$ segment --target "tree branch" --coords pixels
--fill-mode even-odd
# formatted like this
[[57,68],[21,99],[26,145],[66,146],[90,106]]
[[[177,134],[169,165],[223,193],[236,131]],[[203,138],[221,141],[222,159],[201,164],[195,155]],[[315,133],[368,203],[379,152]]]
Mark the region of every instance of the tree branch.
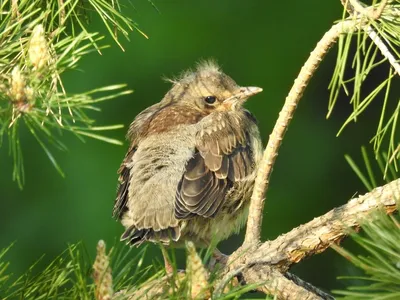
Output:
[[332,296],[318,289],[307,282],[303,281],[302,279],[291,273],[287,272],[286,274],[285,272],[285,277],[286,277],[292,281],[296,284],[300,286],[305,287],[307,290],[320,297],[323,299],[335,299]]
[[[292,265],[300,262],[306,258],[324,251],[333,244],[339,242],[351,232],[351,228],[357,228],[362,225],[365,220],[371,221],[373,214],[382,209],[388,213],[392,213],[397,210],[396,204],[400,199],[400,179],[397,179],[364,195],[350,200],[347,204],[333,209],[327,213],[278,237],[272,241],[268,241],[245,252],[238,250],[231,255],[227,264],[222,271],[223,276],[215,288],[213,296],[223,293],[225,287],[233,277],[238,275],[242,278],[241,282],[231,281],[234,286],[242,283],[259,285],[256,289],[267,294],[275,295],[279,299],[332,299],[332,297],[314,286],[287,272]],[[121,294],[130,295],[129,299],[137,299],[140,295],[148,297],[166,295],[170,288],[172,278],[167,276],[163,278],[148,282],[132,292],[122,291],[115,295]],[[183,279],[185,274],[179,273],[176,279],[178,285]]]
[[336,42],[341,34],[352,32],[356,30],[360,25],[361,20],[344,20],[332,26],[330,30],[326,32],[315,48],[310,54],[309,58],[303,66],[288,95],[271,134],[259,167],[251,200],[244,244],[243,246],[247,247],[260,241],[260,236],[264,203],[264,197],[269,185],[269,181],[278,152],[284,136],[298,104],[312,76],[315,72],[328,51]]
[[245,237],[245,241],[242,247],[247,248],[260,242],[261,226],[266,192],[268,191],[270,177],[284,136],[304,91],[310,80],[328,51],[336,42],[340,35],[350,33],[360,29],[364,29],[380,50],[383,56],[386,57],[396,72],[400,75],[400,65],[399,63],[382,40],[368,23],[368,19],[376,20],[380,17],[389,0],[382,0],[378,7],[365,7],[357,0],[341,0],[342,3],[349,12],[355,12],[355,19],[351,19],[344,20],[332,26],[330,30],[326,33],[318,43],[303,66],[292,87],[286,99],[277,121],[270,136],[259,167],[252,196],[250,205]]
[[[388,0],[382,0],[377,8],[373,7],[365,7],[360,1],[356,0],[341,0],[341,2],[346,9],[350,15],[366,17],[373,21],[378,20],[382,14],[388,3]],[[382,39],[376,32],[372,26],[368,24],[363,29],[368,35],[373,42],[379,49],[381,53],[389,62],[394,69],[396,73],[400,76],[400,64]]]
[[265,284],[261,285],[257,290],[268,295],[273,295],[278,299],[300,299],[305,300],[334,299],[334,298],[294,275],[289,273],[284,274],[280,273],[277,269],[270,266],[254,265],[253,267],[249,268],[242,273],[247,283],[252,282],[265,282]]
[[383,11],[388,3],[388,0],[382,0],[377,8],[372,6],[368,7],[364,4],[358,0],[341,0],[341,2],[345,7],[351,15],[355,15],[360,14],[369,18],[373,20],[378,20],[381,15]]
[[370,38],[379,49],[381,53],[389,62],[394,69],[396,73],[400,76],[400,64],[396,59],[384,42],[381,37],[377,34],[373,28],[369,25],[364,29]]
[[[334,209],[323,215],[280,236],[274,240],[265,242],[256,248],[245,252],[238,250],[231,255],[225,270],[233,274],[241,272],[244,281],[248,284],[262,284],[258,290],[275,295],[280,299],[303,299],[303,297],[298,297],[299,293],[311,293],[321,298],[312,298],[309,294],[304,294],[304,299],[330,299],[328,295],[308,283],[296,278],[290,287],[292,292],[288,293],[289,284],[282,279],[284,273],[287,279],[295,278],[286,273],[290,267],[306,258],[324,251],[333,244],[339,242],[351,232],[351,228],[358,228],[367,218],[370,222],[374,213],[381,209],[391,213],[397,210],[397,203],[400,199],[400,179],[397,179],[362,196],[350,200],[347,204]],[[300,288],[297,292],[293,284]]]
[[397,179],[362,196],[350,200],[347,204],[333,209],[327,213],[305,224],[293,229],[289,232],[280,236],[274,240],[265,242],[252,254],[244,254],[243,257],[248,259],[246,264],[250,265],[260,263],[277,266],[281,271],[286,272],[292,264],[298,263],[307,257],[323,252],[331,245],[339,242],[350,232],[350,228],[358,227],[368,218],[375,212],[382,208],[388,213],[393,213],[396,209],[396,201],[400,200],[400,179]]

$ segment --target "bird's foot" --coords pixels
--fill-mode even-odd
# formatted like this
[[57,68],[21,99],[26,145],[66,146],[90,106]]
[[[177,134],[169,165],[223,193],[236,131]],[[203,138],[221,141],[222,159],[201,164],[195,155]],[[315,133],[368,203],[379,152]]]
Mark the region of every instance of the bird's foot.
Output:
[[215,270],[215,269],[217,266],[222,267],[226,265],[228,261],[229,257],[229,256],[224,254],[221,252],[216,248],[213,253],[210,259],[208,266],[211,271]]

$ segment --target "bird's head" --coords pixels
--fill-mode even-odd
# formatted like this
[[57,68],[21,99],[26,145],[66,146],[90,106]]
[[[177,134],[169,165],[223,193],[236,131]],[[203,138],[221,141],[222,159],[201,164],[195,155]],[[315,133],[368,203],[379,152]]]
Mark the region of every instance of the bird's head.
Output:
[[210,61],[200,62],[195,71],[186,71],[179,79],[171,80],[174,84],[172,88],[167,94],[162,101],[169,104],[173,104],[189,106],[197,109],[207,114],[217,111],[236,110],[241,108],[243,104],[249,97],[263,91],[258,87],[242,87],[236,84],[234,80],[222,72],[214,62]]
[[128,137],[133,140],[139,136],[148,136],[154,133],[159,133],[171,130],[182,124],[195,124],[207,116],[215,113],[227,111],[237,111],[242,109],[243,104],[249,97],[262,91],[262,89],[257,87],[242,87],[237,85],[235,81],[221,71],[214,62],[206,61],[199,64],[195,71],[187,71],[177,79],[171,80],[173,86],[160,102],[148,108],[139,114],[131,125],[128,133]]

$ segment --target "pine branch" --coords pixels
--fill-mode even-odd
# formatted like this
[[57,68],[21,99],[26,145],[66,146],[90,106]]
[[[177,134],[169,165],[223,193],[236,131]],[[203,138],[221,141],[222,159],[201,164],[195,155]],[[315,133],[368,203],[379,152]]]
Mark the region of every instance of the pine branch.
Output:
[[[278,299],[333,299],[330,295],[326,293],[288,272],[289,268],[294,264],[300,263],[306,258],[323,252],[331,246],[340,242],[343,238],[351,233],[351,228],[358,228],[366,221],[370,222],[375,213],[382,210],[389,214],[397,210],[397,204],[400,199],[400,179],[397,179],[362,196],[350,200],[347,204],[336,208],[323,215],[280,236],[274,240],[265,242],[257,247],[253,247],[246,252],[239,249],[231,255],[227,264],[222,270],[219,276],[221,279],[214,283],[214,290],[213,297],[217,298],[222,295],[228,283],[235,286],[245,283],[264,293],[277,296]],[[171,279],[181,282],[184,276],[182,272],[176,279],[169,276],[148,282],[142,287],[135,289],[132,299],[137,299],[138,295],[161,295],[165,296],[169,293],[167,287],[171,286]],[[241,282],[233,280],[236,276],[240,278]]]
[[312,76],[317,69],[320,63],[328,51],[337,40],[340,35],[356,29],[357,23],[350,21],[344,21],[333,26],[323,37],[317,44],[316,48],[312,51],[308,59],[302,68],[291,89],[287,97],[271,134],[261,162],[258,171],[252,196],[251,201],[245,239],[244,247],[258,243],[260,239],[261,226],[262,222],[262,214],[264,206],[265,194],[269,186],[269,181],[278,152],[283,139],[298,104]]
[[338,278],[352,281],[346,290],[338,290],[332,291],[336,294],[346,296],[346,299],[358,300],[375,299],[400,299],[400,225],[398,216],[390,215],[388,216],[382,213],[376,215],[374,220],[363,224],[361,233],[353,232],[350,238],[359,245],[357,253],[352,253],[344,248],[339,246],[333,246],[332,248],[345,258],[353,265],[363,271],[358,275],[352,275]]
[[[87,110],[98,110],[97,103],[133,92],[125,89],[125,85],[112,85],[76,94],[72,94],[65,90],[62,78],[63,72],[76,68],[79,60],[88,53],[100,50],[106,46],[98,44],[103,37],[88,30],[88,15],[94,9],[103,21],[116,43],[122,47],[118,40],[117,31],[127,38],[129,31],[135,29],[139,30],[134,22],[120,13],[120,5],[118,1],[91,0],[84,3],[79,0],[49,1],[35,0],[25,1],[3,0],[0,7],[0,147],[4,135],[8,135],[10,153],[14,161],[13,178],[21,188],[24,184],[23,149],[19,134],[21,126],[25,126],[34,137],[58,172],[63,175],[62,171],[51,151],[50,145],[60,150],[67,149],[56,134],[65,131],[71,132],[81,139],[89,137],[115,144],[122,144],[120,141],[100,135],[97,131],[121,128],[121,125],[103,126],[93,126],[94,121],[87,116]],[[109,93],[105,96],[99,96],[98,93]]]
[[359,226],[369,218],[375,212],[384,209],[386,213],[390,214],[397,210],[397,206],[396,202],[400,200],[400,179],[397,179],[362,196],[352,199],[345,205],[335,208],[327,213],[305,224],[293,229],[289,232],[280,236],[274,240],[263,243],[256,252],[250,255],[244,254],[246,264],[253,264],[258,263],[275,265],[282,271],[286,272],[292,265],[300,262],[307,257],[320,253],[324,251],[333,244],[338,243],[351,232],[349,228],[354,228]]
[[[378,156],[382,146],[387,139],[388,146],[385,151],[389,154],[385,164],[385,177],[391,164],[398,170],[398,160],[391,159],[396,153],[398,142],[395,135],[400,109],[400,103],[397,96],[391,93],[392,82],[400,80],[400,39],[400,1],[396,0],[388,1],[382,1],[375,5],[369,7],[358,0],[340,0],[349,15],[348,19],[356,20],[358,19],[364,22],[354,34],[357,38],[355,53],[352,64],[354,74],[349,78],[345,78],[347,73],[347,66],[349,59],[349,50],[352,44],[352,33],[340,38],[337,61],[330,85],[331,94],[329,102],[328,117],[330,116],[334,108],[340,92],[343,91],[349,96],[353,111],[339,130],[338,135],[344,130],[349,123],[356,122],[373,101],[379,101],[382,95],[383,99],[380,119],[374,136],[370,141],[374,146],[375,156]],[[367,79],[373,70],[387,61],[389,66],[387,78],[383,77],[380,83],[376,83],[375,87],[364,97],[362,91]],[[397,107],[393,110],[389,110],[389,101],[397,101]]]
[[365,25],[365,20],[360,18],[353,20],[344,20],[334,25],[327,31],[311,53],[296,79],[288,95],[270,136],[259,167],[251,200],[247,225],[244,247],[248,247],[253,244],[257,244],[260,240],[260,236],[265,196],[269,186],[270,177],[277,157],[280,146],[298,104],[310,80],[328,51],[337,41],[341,35],[354,32]]
[[[385,8],[388,4],[389,0],[383,0],[380,2],[378,7],[365,7],[360,1],[356,0],[341,0],[343,5],[350,15],[365,17],[372,21],[378,20],[381,16]],[[399,76],[400,76],[400,63],[396,59],[383,40],[376,32],[371,25],[363,26],[363,29],[368,35],[373,42],[379,49],[381,53],[389,62]]]
[[[378,19],[382,14],[387,4],[387,0],[383,0],[377,8],[373,7],[367,7],[362,10],[363,14],[360,13],[357,18],[347,19],[333,25],[329,31],[325,33],[321,40],[317,44],[299,73],[288,95],[270,136],[259,167],[251,200],[247,225],[245,240],[243,247],[247,248],[260,242],[260,238],[262,219],[262,215],[264,207],[265,196],[269,186],[270,178],[278,153],[282,141],[299,102],[311,78],[316,71],[328,51],[338,40],[340,36],[355,32],[361,28],[370,34],[373,40],[392,64],[396,71],[399,66],[395,59],[390,53],[385,46],[374,32],[368,21],[364,16],[366,14],[374,20]],[[351,11],[355,10],[354,6],[348,5],[347,1],[341,2]],[[354,0],[350,2],[360,10],[361,5],[358,1]]]

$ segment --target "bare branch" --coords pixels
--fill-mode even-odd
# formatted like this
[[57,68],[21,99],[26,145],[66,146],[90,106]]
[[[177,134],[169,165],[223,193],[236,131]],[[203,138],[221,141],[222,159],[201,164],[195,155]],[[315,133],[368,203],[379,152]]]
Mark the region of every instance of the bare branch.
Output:
[[250,206],[246,232],[244,246],[248,246],[252,244],[257,244],[260,240],[260,236],[265,193],[268,188],[270,176],[281,144],[285,133],[303,93],[311,78],[317,69],[320,63],[328,51],[336,42],[341,34],[351,32],[358,28],[360,21],[345,20],[337,24],[333,25],[329,31],[325,33],[321,40],[317,44],[315,48],[310,54],[309,58],[303,66],[288,95],[271,134],[261,162],[258,171],[252,196]]

